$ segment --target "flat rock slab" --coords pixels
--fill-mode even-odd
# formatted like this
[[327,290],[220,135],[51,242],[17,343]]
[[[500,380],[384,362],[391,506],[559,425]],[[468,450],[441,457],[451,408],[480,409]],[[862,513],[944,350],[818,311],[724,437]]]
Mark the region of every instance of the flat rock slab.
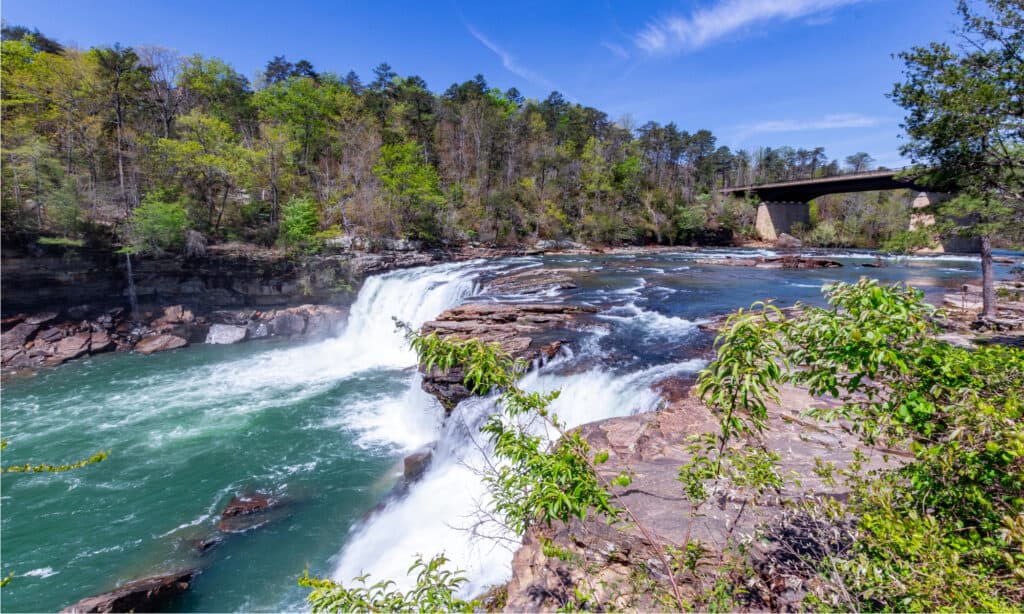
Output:
[[[564,340],[540,341],[540,336],[551,331],[568,330],[576,327],[576,320],[580,315],[598,312],[596,307],[555,304],[474,303],[460,306],[443,312],[436,320],[425,323],[421,329],[422,334],[436,333],[439,337],[463,340],[475,339],[487,343],[497,343],[502,350],[515,358],[529,361],[550,359],[558,352]],[[435,367],[423,373],[422,388],[436,397],[449,413],[462,400],[472,395],[462,384],[464,373],[458,368],[445,372]]]
[[183,347],[188,345],[188,341],[184,338],[168,334],[161,334],[141,339],[134,347],[135,351],[144,354],[151,354],[157,352],[171,350]]
[[148,577],[125,584],[109,592],[86,598],[60,611],[63,613],[122,612],[151,612],[159,608],[188,589],[197,570],[185,570],[166,575]]

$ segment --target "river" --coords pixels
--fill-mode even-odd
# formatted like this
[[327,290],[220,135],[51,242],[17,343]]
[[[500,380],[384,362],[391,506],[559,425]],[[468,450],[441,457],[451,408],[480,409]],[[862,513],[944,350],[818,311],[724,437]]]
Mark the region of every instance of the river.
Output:
[[[368,279],[361,288],[341,336],[309,345],[257,341],[233,346],[197,346],[150,356],[106,354],[4,381],[2,391],[3,436],[10,441],[3,463],[68,462],[107,449],[111,457],[102,463],[62,474],[4,475],[2,483],[2,574],[15,573],[3,596],[3,611],[50,611],[132,579],[182,567],[202,568],[191,589],[171,606],[172,611],[271,611],[303,609],[304,592],[294,582],[304,569],[346,580],[364,571],[400,580],[416,555],[444,551],[470,578],[467,595],[507,579],[512,552],[501,540],[471,539],[472,511],[484,494],[476,470],[486,459],[486,447],[475,445],[475,429],[493,408],[487,399],[465,400],[445,423],[439,403],[420,389],[414,357],[393,325],[396,318],[417,327],[448,308],[470,300],[515,301],[563,301],[596,305],[601,311],[565,354],[524,381],[530,389],[563,389],[555,407],[569,425],[656,408],[660,399],[649,386],[668,375],[697,373],[711,338],[696,326],[702,320],[762,300],[821,302],[821,285],[865,275],[917,285],[932,295],[980,277],[977,257],[953,255],[888,259],[886,268],[863,268],[876,257],[868,252],[822,252],[846,265],[837,269],[790,271],[702,265],[695,259],[753,254],[746,250],[706,250],[652,255],[530,257],[458,263],[397,271]],[[288,499],[286,517],[228,540],[200,557],[192,543],[214,532],[220,511],[235,493],[258,489]],[[482,292],[487,280],[501,273],[533,267],[568,269],[578,287],[537,297],[493,296]],[[403,455],[436,440],[435,458],[424,477],[401,499],[388,499],[385,508],[365,522],[360,519],[385,498],[400,475]],[[997,277],[1007,277],[1007,265],[997,265]]]

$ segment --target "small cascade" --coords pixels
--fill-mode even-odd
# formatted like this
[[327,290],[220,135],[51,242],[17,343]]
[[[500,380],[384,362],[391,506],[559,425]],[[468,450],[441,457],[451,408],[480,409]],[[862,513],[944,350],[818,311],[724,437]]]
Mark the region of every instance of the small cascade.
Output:
[[[472,397],[459,404],[445,422],[436,445],[432,465],[402,499],[394,501],[348,539],[332,577],[346,584],[363,573],[371,573],[371,581],[394,580],[399,588],[409,589],[414,581],[405,574],[417,555],[427,558],[442,552],[452,561],[452,567],[464,570],[469,582],[462,588],[462,596],[470,597],[507,580],[511,570],[511,562],[518,540],[493,522],[480,522],[479,510],[487,507],[488,494],[483,481],[483,471],[494,462],[489,445],[478,429],[498,409],[493,398]],[[571,427],[596,420],[655,410],[661,402],[661,397],[651,389],[652,384],[671,375],[696,372],[705,366],[703,361],[696,360],[660,365],[626,374],[597,369],[565,375],[556,374],[560,364],[577,358],[566,351],[541,368],[526,375],[520,383],[527,390],[563,392],[551,407]],[[585,343],[581,349],[593,349],[594,345]]]
[[136,320],[138,315],[138,303],[132,262],[130,253],[125,253],[130,308],[130,312],[132,320]]

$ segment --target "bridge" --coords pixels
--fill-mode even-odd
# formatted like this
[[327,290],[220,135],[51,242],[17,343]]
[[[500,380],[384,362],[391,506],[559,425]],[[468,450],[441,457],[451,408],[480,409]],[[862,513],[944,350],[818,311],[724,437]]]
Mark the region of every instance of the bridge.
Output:
[[[789,233],[796,224],[810,226],[809,201],[824,195],[883,190],[908,189],[919,192],[912,205],[914,210],[934,204],[949,197],[946,193],[929,192],[926,187],[916,183],[917,177],[900,176],[906,169],[871,171],[844,175],[724,188],[719,191],[722,195],[754,195],[759,201],[756,223],[757,234],[764,240],[775,241],[781,233]],[[927,251],[952,251],[973,252],[978,250],[971,242],[948,241]],[[911,216],[910,229],[932,225],[935,219],[929,214],[915,214]]]

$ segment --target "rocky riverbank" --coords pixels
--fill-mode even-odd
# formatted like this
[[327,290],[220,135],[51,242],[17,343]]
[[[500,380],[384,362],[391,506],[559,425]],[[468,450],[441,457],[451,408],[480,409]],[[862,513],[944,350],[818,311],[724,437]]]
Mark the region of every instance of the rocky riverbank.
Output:
[[59,365],[69,360],[114,351],[133,351],[143,354],[172,350],[196,343],[229,344],[255,339],[279,338],[316,340],[334,335],[348,312],[344,309],[327,305],[310,305],[268,310],[220,310],[200,317],[181,305],[166,306],[160,313],[145,312],[135,319],[120,307],[86,317],[72,319],[54,312],[15,315],[3,318],[0,357],[3,369],[20,369]]

